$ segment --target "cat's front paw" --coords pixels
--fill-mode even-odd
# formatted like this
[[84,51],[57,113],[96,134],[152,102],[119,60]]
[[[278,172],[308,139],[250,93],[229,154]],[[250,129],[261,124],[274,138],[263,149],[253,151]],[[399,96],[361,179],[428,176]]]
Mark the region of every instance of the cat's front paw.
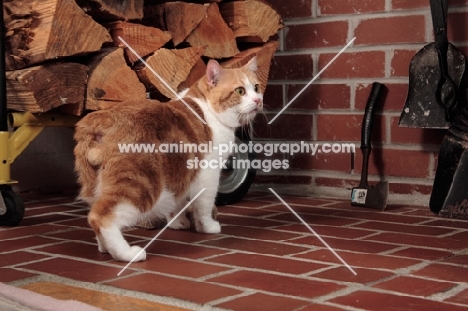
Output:
[[142,261],[146,260],[146,251],[142,248],[138,246],[131,246],[131,252],[130,250],[131,258],[129,261],[133,260],[135,262]]
[[131,246],[129,251],[124,254],[119,254],[113,258],[120,261],[129,262],[133,260],[133,262],[143,261],[146,260],[146,251],[142,248],[138,246]]
[[199,221],[196,222],[196,230],[201,233],[214,234],[220,233],[221,231],[221,227],[219,222],[211,219],[211,220],[201,222]]

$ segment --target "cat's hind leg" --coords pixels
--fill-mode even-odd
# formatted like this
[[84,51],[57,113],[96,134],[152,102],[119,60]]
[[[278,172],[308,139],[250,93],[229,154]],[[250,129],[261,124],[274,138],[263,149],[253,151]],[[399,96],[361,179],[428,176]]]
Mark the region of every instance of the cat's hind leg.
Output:
[[131,261],[141,261],[146,259],[146,253],[140,246],[130,246],[124,238],[122,234],[121,229],[127,226],[133,225],[138,217],[138,211],[135,207],[128,203],[119,203],[112,199],[103,198],[99,198],[92,206],[88,217],[88,221],[90,225],[95,232],[98,240],[98,248],[100,252],[109,252],[115,260],[128,262]]
[[176,199],[174,195],[168,191],[163,191],[160,196],[157,203],[155,208],[163,214],[166,219],[168,223],[171,222],[169,228],[176,230],[190,229],[191,222],[187,217],[185,211],[183,212],[175,219],[174,218],[186,205],[188,202],[185,196],[180,198]]
[[[190,225],[190,221],[187,217],[185,212],[183,212],[175,219],[173,221],[169,227],[170,228],[176,230],[183,230],[190,229],[191,223]],[[168,221],[170,221],[181,211],[179,210],[172,213],[170,213]]]

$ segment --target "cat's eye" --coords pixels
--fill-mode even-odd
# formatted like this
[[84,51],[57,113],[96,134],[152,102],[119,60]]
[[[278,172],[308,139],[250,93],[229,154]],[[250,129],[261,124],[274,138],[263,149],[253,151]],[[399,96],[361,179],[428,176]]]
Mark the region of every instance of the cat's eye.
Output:
[[239,87],[235,89],[235,91],[238,95],[242,96],[245,95],[245,88],[241,87]]
[[260,92],[260,88],[259,84],[255,84],[254,86],[254,90],[257,94],[258,93]]

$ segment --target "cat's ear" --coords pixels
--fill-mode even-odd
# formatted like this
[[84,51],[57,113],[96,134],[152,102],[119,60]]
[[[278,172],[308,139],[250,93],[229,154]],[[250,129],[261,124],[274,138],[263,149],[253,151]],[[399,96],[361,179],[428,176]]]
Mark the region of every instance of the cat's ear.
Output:
[[257,56],[255,56],[245,65],[245,69],[246,68],[251,71],[254,72],[256,72],[258,68],[257,60]]
[[219,81],[222,72],[222,68],[217,61],[213,60],[209,60],[206,70],[206,77],[208,85],[212,86],[216,86]]

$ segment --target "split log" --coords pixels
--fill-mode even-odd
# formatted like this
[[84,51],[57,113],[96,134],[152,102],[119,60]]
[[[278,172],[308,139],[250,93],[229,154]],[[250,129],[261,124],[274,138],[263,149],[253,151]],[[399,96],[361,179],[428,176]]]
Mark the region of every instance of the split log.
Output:
[[131,99],[146,99],[146,91],[144,86],[139,80],[136,74],[126,63],[123,53],[123,49],[119,48],[108,48],[93,56],[88,64],[90,69],[86,94],[86,98],[85,109],[90,110],[94,110],[103,109],[115,104]]
[[171,40],[171,35],[168,31],[163,31],[157,28],[144,26],[139,24],[119,21],[107,24],[115,46],[122,47],[124,48],[125,54],[129,62],[133,64],[139,59],[133,52],[129,50],[119,38],[120,36],[140,57],[144,57],[154,52],[163,46],[169,41]]
[[67,56],[76,56],[99,50],[104,42],[111,42],[111,37],[105,28],[93,21],[91,17],[85,14],[74,0],[44,0],[40,1],[24,0],[18,3],[14,0],[5,2],[6,36],[6,70],[13,70],[23,68],[49,60]]
[[143,18],[143,12],[144,0],[77,0],[77,2],[84,11],[88,14],[94,17],[96,20],[104,22],[109,21],[126,20],[139,20]]
[[32,7],[32,0],[28,1],[9,1],[5,0],[3,3],[5,30],[5,65],[7,70],[13,70],[26,67],[29,62],[29,60],[23,57],[19,56],[28,50],[34,32],[31,30],[32,24],[38,20],[38,12],[34,11]]
[[220,13],[217,3],[211,3],[207,9],[206,15],[194,30],[189,35],[186,40],[192,46],[201,46],[205,47],[204,57],[205,56],[212,58],[229,58],[239,53],[233,31],[229,28]]
[[160,8],[156,10],[157,15],[164,14],[164,26],[171,34],[173,39],[172,40],[175,46],[176,46],[185,40],[188,36],[199,24],[206,15],[208,6],[204,5],[191,3],[186,3],[178,1],[176,2],[169,2],[159,6]]
[[249,62],[254,56],[257,56],[257,63],[258,67],[257,71],[257,75],[260,81],[260,86],[263,92],[265,91],[268,80],[269,72],[272,58],[277,48],[279,43],[276,41],[270,41],[263,45],[263,46],[251,48],[241,52],[237,55],[221,64],[225,68],[238,68],[243,66]]
[[[144,67],[137,69],[136,71],[140,79],[146,86],[148,91],[152,92],[157,89],[162,95],[168,98],[174,98],[175,94],[171,90],[177,91],[180,84],[187,78],[195,64],[199,61],[200,57],[203,53],[204,49],[199,47],[192,47],[188,48],[171,50],[162,48],[146,59],[146,62],[150,68]],[[170,89],[164,84],[166,84],[172,89]],[[154,74],[155,72],[159,77]]]
[[[257,71],[257,75],[260,81],[261,88],[264,93],[268,80],[269,72],[272,58],[279,44],[277,41],[271,41],[261,46],[252,48],[245,50],[228,60],[221,63],[222,68],[238,68],[246,65],[255,55],[257,58],[257,63],[258,67]],[[206,74],[206,64],[200,59],[195,65],[186,79],[179,87],[179,91],[191,86]]]
[[[53,109],[79,115],[84,110],[100,110],[130,99],[145,99],[150,92],[151,97],[166,100],[175,97],[174,93],[191,86],[205,75],[207,58],[223,61],[222,66],[229,68],[241,67],[256,55],[258,59],[258,73],[263,91],[266,86],[272,56],[279,44],[271,39],[282,26],[279,16],[264,0],[234,0],[230,1],[190,0],[179,1],[157,0],[42,0],[4,0],[7,52],[6,60],[9,71],[9,91],[8,108],[22,111],[41,112]],[[119,36],[140,56],[145,58],[148,68],[138,61],[138,57],[123,44]],[[61,88],[66,84],[70,95]],[[105,27],[99,24],[94,20],[99,20]],[[57,85],[47,86],[49,82]],[[82,8],[93,16],[87,15]]]
[[199,59],[194,65],[186,79],[179,85],[178,90],[179,92],[191,87],[192,85],[205,75],[206,71],[206,66],[205,62],[201,59]]
[[166,25],[165,16],[165,5],[161,5],[157,3],[153,3],[150,5],[146,5],[144,8],[144,14],[143,18],[141,22],[143,25],[158,28],[164,31],[168,30]]
[[276,34],[283,26],[281,18],[279,15],[269,4],[262,0],[247,0],[243,1],[224,2],[219,5],[221,14],[233,31],[236,37],[258,37],[264,42],[268,41],[270,37]]
[[19,111],[28,111],[34,113],[39,113],[48,111],[54,108],[67,105],[67,112],[81,116],[83,109],[88,67],[84,65],[75,63],[53,63],[19,70],[6,72],[7,94],[7,107],[12,110]]

